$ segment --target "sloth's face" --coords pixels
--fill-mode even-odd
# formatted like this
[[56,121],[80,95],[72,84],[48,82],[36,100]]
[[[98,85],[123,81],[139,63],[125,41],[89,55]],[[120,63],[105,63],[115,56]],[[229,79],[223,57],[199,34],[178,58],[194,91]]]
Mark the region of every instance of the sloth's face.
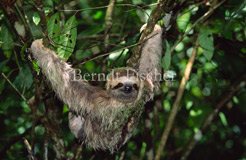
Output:
[[124,83],[119,83],[115,86],[109,90],[110,94],[115,98],[118,100],[123,102],[126,103],[134,102],[137,99],[139,87],[138,86],[136,83],[126,82],[122,82]]
[[[107,90],[112,97],[117,99],[117,100],[122,102],[125,103],[129,103],[134,102],[137,98],[138,97],[140,81],[136,74],[137,73],[133,70],[119,70],[115,71],[114,75],[111,75],[108,80],[107,85]],[[117,75],[118,73],[118,77]]]

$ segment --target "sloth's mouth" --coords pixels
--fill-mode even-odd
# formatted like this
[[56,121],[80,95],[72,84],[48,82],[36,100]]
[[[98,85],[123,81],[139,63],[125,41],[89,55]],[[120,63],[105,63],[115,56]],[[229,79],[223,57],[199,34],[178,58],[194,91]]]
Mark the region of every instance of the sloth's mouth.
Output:
[[130,103],[135,101],[137,97],[137,93],[138,94],[136,91],[132,90],[132,91],[128,93],[129,92],[121,91],[123,92],[118,92],[118,94],[114,94],[114,97],[120,101],[126,103]]

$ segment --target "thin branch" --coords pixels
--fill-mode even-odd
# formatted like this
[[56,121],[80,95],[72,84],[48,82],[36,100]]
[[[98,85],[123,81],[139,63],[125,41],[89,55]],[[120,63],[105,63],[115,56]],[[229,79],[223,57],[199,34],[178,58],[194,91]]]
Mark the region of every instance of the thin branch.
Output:
[[[201,127],[200,131],[201,134],[205,132],[205,131],[210,125],[217,115],[220,110],[240,89],[245,87],[246,83],[246,74],[242,74],[244,75],[240,78],[229,87],[228,92],[223,92],[226,93],[222,95],[219,102],[215,106],[215,108],[204,121],[202,126]],[[199,141],[195,138],[196,134],[194,134],[190,140],[187,146],[185,151],[183,153],[181,157],[181,160],[186,160],[195,146],[198,142]]]
[[197,53],[198,45],[198,41],[197,41],[194,48],[193,49],[191,57],[189,59],[184,72],[184,76],[183,76],[177,92],[177,96],[172,107],[172,109],[169,115],[167,123],[165,129],[162,134],[160,142],[155,158],[155,160],[160,160],[162,151],[165,147],[167,140],[171,130],[176,116],[179,109],[180,103],[183,96],[186,84],[189,79],[193,64],[194,64],[195,58]]
[[[81,40],[96,39],[103,39],[104,35],[102,34],[99,34],[95,35],[90,35],[84,36],[78,35],[77,40]],[[109,34],[110,37],[114,37],[119,38],[120,36],[120,34]]]
[[91,57],[87,58],[85,58],[82,62],[78,64],[73,64],[76,66],[82,65],[86,63],[87,62],[95,60],[99,58],[105,57],[106,56],[115,52],[117,52],[124,49],[131,48],[135,46],[139,45],[139,43],[135,43],[135,44],[120,48],[121,49],[117,49],[111,52],[103,53],[99,53]]
[[28,159],[31,160],[36,160],[36,159],[33,153],[32,148],[27,139],[25,137],[24,139],[24,143],[28,152]]
[[125,155],[125,151],[123,151],[120,155],[120,156],[119,160],[124,160]]
[[108,48],[109,40],[109,33],[112,27],[112,23],[113,25],[112,21],[113,13],[115,2],[115,0],[110,0],[108,7],[106,11],[105,20],[105,33],[104,31],[105,37],[104,41],[105,43],[105,48]]
[[3,72],[2,75],[4,78],[11,86],[19,95],[23,100],[27,102],[27,99],[25,97],[16,87],[8,78]]
[[108,55],[122,50],[131,48],[139,45],[143,43],[149,39],[156,35],[156,34],[153,35],[143,40],[143,42],[139,42],[128,46],[117,49],[111,52],[103,53],[99,53],[91,57],[87,58],[85,58],[82,62],[78,64],[74,64],[74,66],[77,66],[82,65],[89,61],[96,60],[96,59],[104,57]]
[[44,147],[43,145],[44,149],[43,158],[44,160],[48,160],[48,143],[49,145],[47,137],[45,137],[44,142]]
[[[96,10],[101,9],[108,8],[109,5],[104,5],[106,6],[101,6],[89,8],[79,9],[76,10],[72,9],[64,9],[66,10],[62,9],[58,9],[58,11],[71,12],[82,12],[92,10]],[[142,7],[142,6],[131,4],[127,4],[128,3],[124,4],[117,4],[114,6],[119,7],[135,7],[139,9],[143,10],[143,9],[148,7],[157,5],[159,3],[153,3]]]
[[[173,105],[172,109],[168,118],[167,125],[162,135],[160,144],[159,144],[155,160],[159,160],[162,152],[165,147],[166,143],[172,127],[176,116],[179,108],[180,102],[182,98],[187,80],[188,80],[190,72],[189,74],[186,74],[186,70],[188,73],[189,67],[192,67],[192,64],[194,61],[192,62],[192,58],[194,56],[193,53],[196,52],[194,49],[191,57],[190,58],[185,70],[185,74],[182,79],[179,87],[177,96]],[[178,44],[196,25],[205,20],[220,6],[226,1],[224,0],[223,0],[215,6],[210,8],[208,12],[207,12],[201,17],[192,25],[191,29],[186,32],[185,33],[176,43],[171,49],[171,52],[173,52],[175,48]],[[195,48],[197,49],[198,44],[197,43]],[[192,63],[189,66],[189,64],[191,61]]]

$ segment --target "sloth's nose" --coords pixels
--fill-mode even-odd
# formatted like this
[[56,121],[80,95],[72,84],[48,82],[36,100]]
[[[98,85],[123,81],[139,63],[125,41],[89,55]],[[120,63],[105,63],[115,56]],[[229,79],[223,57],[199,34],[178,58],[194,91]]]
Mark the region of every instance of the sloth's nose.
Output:
[[127,85],[124,86],[124,92],[127,93],[131,93],[133,89],[132,85],[127,84]]

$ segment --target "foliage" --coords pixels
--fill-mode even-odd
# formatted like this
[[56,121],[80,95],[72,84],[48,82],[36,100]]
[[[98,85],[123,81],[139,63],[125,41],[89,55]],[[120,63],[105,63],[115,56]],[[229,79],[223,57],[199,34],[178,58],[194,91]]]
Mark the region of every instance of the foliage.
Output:
[[[189,155],[188,159],[211,159],[246,160],[246,118],[246,90],[242,84],[231,96],[230,87],[245,75],[246,37],[245,17],[246,13],[246,1],[238,1],[228,0],[216,7],[221,2],[213,1],[177,1],[178,6],[174,10],[172,26],[164,35],[163,52],[162,67],[173,75],[177,75],[172,82],[163,81],[161,85],[161,91],[152,102],[148,103],[136,133],[126,145],[114,154],[103,151],[94,151],[80,144],[69,131],[67,118],[68,108],[58,100],[41,74],[35,61],[31,60],[28,50],[33,39],[44,38],[50,41],[52,46],[57,52],[59,56],[78,68],[84,73],[107,73],[111,68],[125,66],[128,58],[134,53],[132,48],[136,45],[139,38],[139,29],[148,20],[150,13],[156,6],[156,1],[148,0],[116,1],[113,12],[112,25],[107,33],[105,19],[108,1],[74,1],[48,0],[42,1],[34,0],[18,1],[14,6],[9,0],[2,0],[0,11],[0,70],[1,74],[0,85],[0,113],[1,125],[0,130],[1,136],[0,157],[4,159],[27,159],[28,155],[41,159],[48,157],[52,159],[64,157],[72,159],[125,159],[153,159],[160,144],[162,132],[167,125],[167,121],[177,94],[178,88],[188,62],[197,43],[198,47],[194,63],[179,106],[179,110],[166,145],[161,155],[163,159],[180,159],[189,148],[189,142],[195,138],[197,144]],[[202,126],[208,117],[216,111],[218,108],[218,113],[212,122],[203,130]],[[23,137],[27,139],[32,149],[32,154],[28,152],[27,147],[23,141]],[[6,12],[7,6],[15,11],[12,15]],[[223,99],[227,101],[221,107],[217,108]],[[92,84],[103,85],[99,82],[91,81]],[[204,18],[208,11],[210,16]],[[105,36],[109,36],[109,41],[106,40]]]

